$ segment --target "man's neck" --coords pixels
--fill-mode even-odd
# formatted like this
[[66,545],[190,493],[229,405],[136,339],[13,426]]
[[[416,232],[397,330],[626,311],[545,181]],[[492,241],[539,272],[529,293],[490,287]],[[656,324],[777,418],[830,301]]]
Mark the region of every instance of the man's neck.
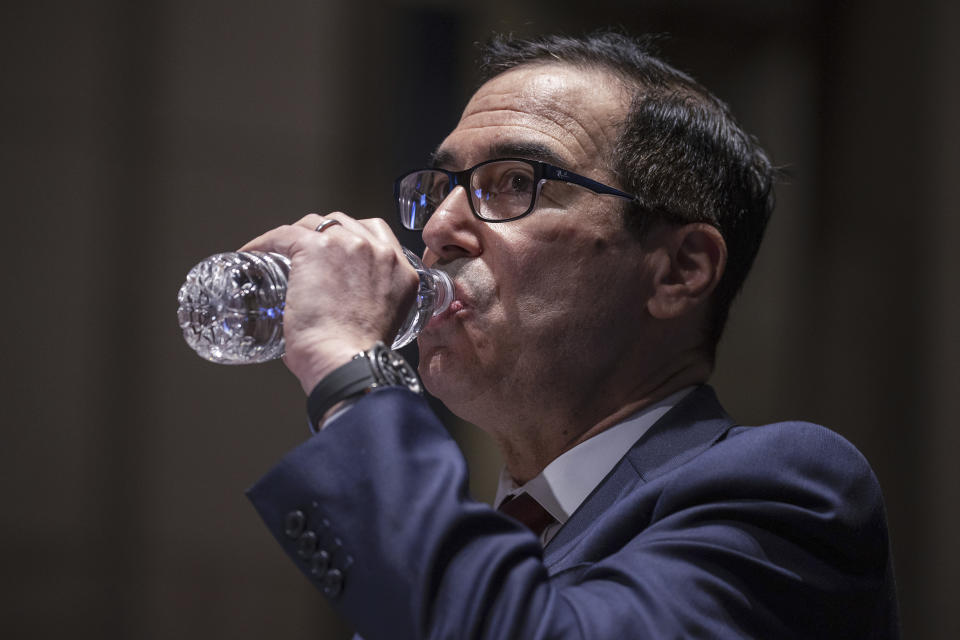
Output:
[[699,355],[691,354],[691,358],[665,371],[660,371],[641,382],[624,389],[598,387],[593,394],[578,405],[556,403],[536,415],[528,416],[518,413],[510,424],[499,424],[497,429],[488,429],[494,438],[504,459],[507,471],[518,484],[524,484],[543,470],[551,461],[579,444],[621,422],[630,416],[683,388],[706,382],[711,372],[711,365]]

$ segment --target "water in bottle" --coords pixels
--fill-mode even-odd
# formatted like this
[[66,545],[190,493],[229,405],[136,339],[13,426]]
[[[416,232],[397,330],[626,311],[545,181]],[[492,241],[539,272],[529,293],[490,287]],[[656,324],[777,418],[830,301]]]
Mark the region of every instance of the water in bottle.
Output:
[[[290,263],[286,257],[275,253],[251,252],[232,252],[213,255],[192,268],[178,294],[178,321],[186,341],[202,358],[222,364],[243,364],[264,362],[280,357],[285,350],[282,331],[285,295]],[[425,269],[417,256],[405,248],[405,255],[420,277],[420,287],[416,298],[392,346],[395,350],[413,341],[432,316],[445,311],[454,297],[453,285],[447,273],[434,269]]]

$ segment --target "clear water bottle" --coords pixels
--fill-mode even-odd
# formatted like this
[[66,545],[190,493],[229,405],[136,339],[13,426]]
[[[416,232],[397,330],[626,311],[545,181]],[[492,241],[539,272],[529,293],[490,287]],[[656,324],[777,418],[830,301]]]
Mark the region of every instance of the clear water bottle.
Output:
[[[201,357],[213,362],[225,364],[244,364],[264,362],[280,357],[285,351],[282,331],[285,295],[290,263],[286,257],[275,253],[251,252],[232,252],[213,255],[192,268],[178,294],[178,321],[186,341]],[[419,258],[404,247],[404,254],[420,276],[420,285],[418,294],[392,346],[395,350],[414,340],[432,316],[442,313],[453,300],[454,288],[449,276],[442,271],[424,268]]]

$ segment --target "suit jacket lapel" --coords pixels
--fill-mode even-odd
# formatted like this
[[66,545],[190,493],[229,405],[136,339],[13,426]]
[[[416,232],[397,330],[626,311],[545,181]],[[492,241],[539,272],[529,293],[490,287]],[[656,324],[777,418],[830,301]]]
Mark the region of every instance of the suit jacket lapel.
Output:
[[704,384],[693,391],[652,426],[634,445],[560,530],[544,550],[544,560],[551,574],[556,573],[576,560],[570,554],[589,531],[591,525],[600,518],[623,496],[628,494],[657,476],[664,474],[696,456],[723,435],[734,423],[720,405],[712,388]]

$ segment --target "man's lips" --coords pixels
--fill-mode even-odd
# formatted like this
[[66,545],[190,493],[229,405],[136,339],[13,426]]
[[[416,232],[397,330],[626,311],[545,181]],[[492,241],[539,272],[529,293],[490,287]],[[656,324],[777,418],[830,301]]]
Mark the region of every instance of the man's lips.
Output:
[[462,291],[459,286],[454,283],[454,299],[450,304],[445,311],[438,315],[432,317],[425,328],[425,330],[438,326],[451,319],[457,314],[465,309],[468,306],[464,303]]
[[457,318],[464,319],[468,314],[488,308],[495,288],[492,276],[479,260],[457,260],[441,265],[434,265],[434,268],[442,268],[451,278],[454,290],[453,300],[444,312],[430,319],[424,330],[437,329]]

